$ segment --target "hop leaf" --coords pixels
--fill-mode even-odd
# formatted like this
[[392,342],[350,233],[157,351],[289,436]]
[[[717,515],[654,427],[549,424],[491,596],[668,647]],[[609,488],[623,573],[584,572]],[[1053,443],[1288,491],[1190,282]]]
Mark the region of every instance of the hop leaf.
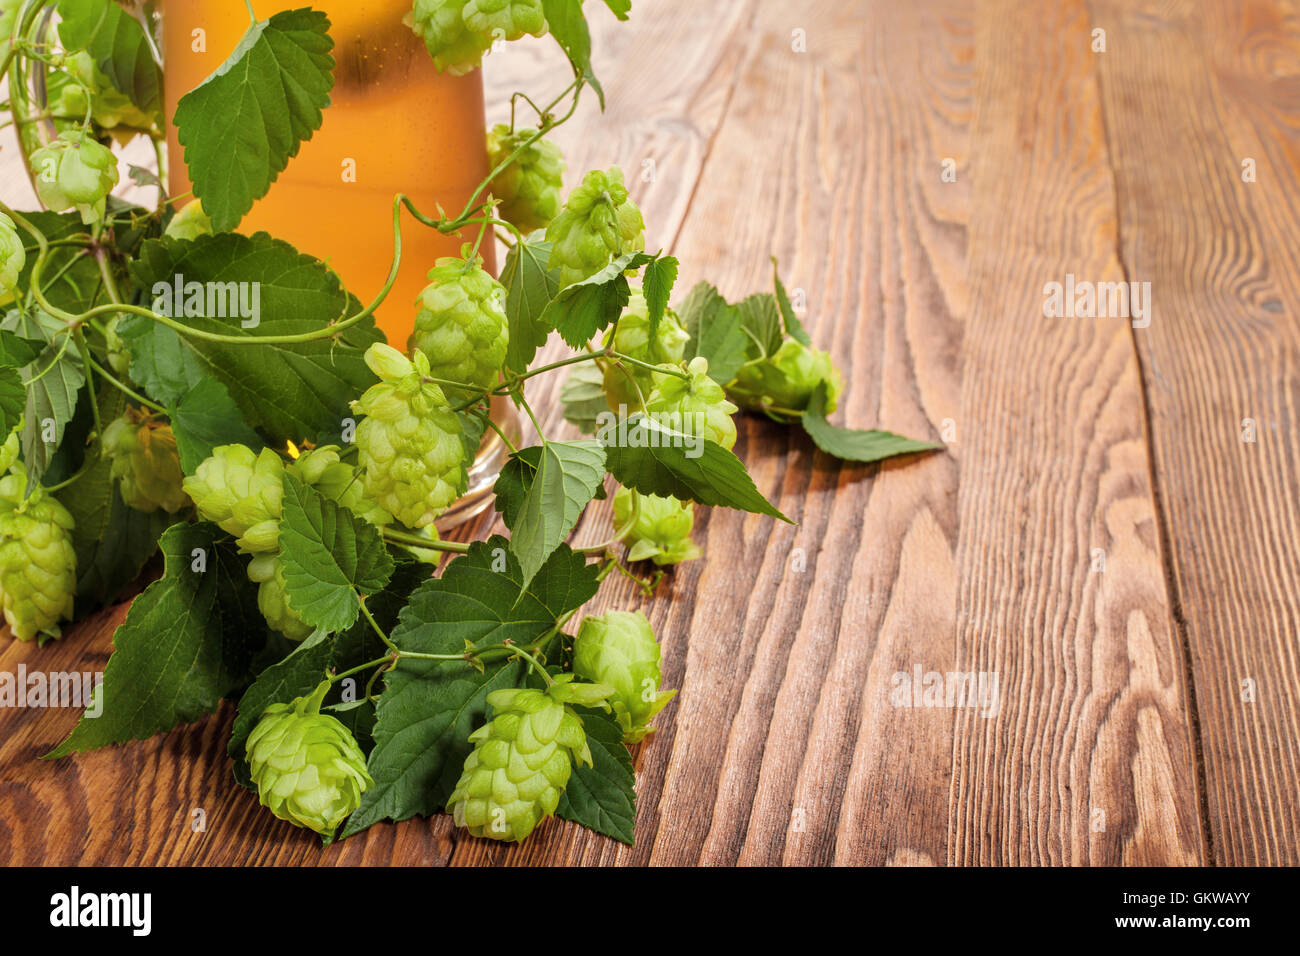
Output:
[[0,600],[6,620],[17,639],[28,641],[39,635],[57,637],[61,634],[59,621],[72,618],[76,581],[76,557],[71,535],[75,522],[65,507],[38,487],[25,497],[26,475],[15,471],[0,480]]
[[81,130],[68,130],[51,143],[33,152],[31,159],[37,193],[42,203],[51,211],[61,211],[76,207],[86,225],[103,219],[107,195],[119,181],[116,159],[111,151],[94,140]]
[[104,431],[102,441],[111,460],[110,476],[119,482],[123,501],[130,507],[146,513],[161,509],[172,515],[188,505],[189,499],[181,486],[184,478],[177,450],[176,440],[170,425],[147,420],[141,423],[133,412],[112,421]]
[[[501,216],[525,234],[547,227],[559,212],[564,162],[560,148],[548,140],[539,138],[523,149],[491,182],[491,193],[502,202],[498,209]],[[516,152],[533,132],[511,133],[507,125],[496,125],[488,134],[489,165],[494,169]]]
[[594,275],[622,253],[644,250],[644,222],[639,208],[630,200],[621,169],[613,167],[606,171],[593,170],[587,173],[582,182],[570,195],[563,209],[547,229],[546,239],[553,244],[547,266],[559,270],[561,286],[565,287]]
[[826,386],[826,405],[823,411],[828,414],[834,410],[843,387],[843,376],[833,363],[829,353],[808,347],[793,339],[784,342],[774,355],[743,365],[726,391],[743,408],[755,411],[765,411],[773,407],[802,413],[807,407],[818,385]]
[[331,684],[324,680],[310,696],[297,698],[291,704],[274,704],[267,708],[246,741],[246,754],[261,803],[281,819],[328,836],[359,806],[362,794],[373,784],[363,755],[351,733],[337,718],[320,714],[320,706]]
[[[680,365],[689,336],[671,310],[666,311],[652,338],[649,311],[643,291],[633,289],[627,307],[611,333],[606,333],[604,344],[622,354],[649,364]],[[650,370],[626,363],[611,362],[604,371],[604,387],[609,407],[617,412],[620,405],[632,410],[640,410],[642,401],[653,389],[654,384]]]
[[0,213],[0,299],[5,299],[17,293],[18,278],[25,264],[26,256],[23,242],[12,219],[4,213]]
[[671,497],[642,494],[628,488],[620,488],[614,498],[613,506],[616,526],[622,530],[635,516],[635,520],[624,539],[629,548],[628,559],[632,561],[651,560],[658,566],[671,565],[698,558],[702,552],[690,537],[693,526],[693,504]]
[[282,510],[282,486],[283,462],[271,449],[264,449],[256,455],[247,447],[240,444],[214,447],[212,456],[202,462],[194,475],[184,478],[183,489],[195,503],[201,515],[236,537],[240,547],[251,554],[274,552],[278,546],[278,525]]
[[736,426],[731,417],[738,407],[726,399],[724,389],[708,376],[708,361],[702,357],[696,357],[688,364],[688,378],[684,379],[675,374],[655,373],[656,387],[646,401],[646,412],[662,421],[667,420],[686,434],[701,435],[728,450],[734,446],[737,436]]
[[574,642],[574,673],[584,679],[612,686],[615,690],[610,699],[615,716],[624,732],[624,742],[631,743],[639,741],[652,731],[649,722],[672,698],[677,691],[659,691],[661,650],[648,621],[641,612],[610,611],[603,615],[584,618]]
[[506,295],[504,287],[481,268],[481,259],[468,260],[442,257],[428,274],[430,282],[421,293],[418,303],[420,307],[408,345],[408,349],[421,351],[428,360],[430,374],[435,377],[482,388],[495,384],[507,351],[508,329],[504,306]]

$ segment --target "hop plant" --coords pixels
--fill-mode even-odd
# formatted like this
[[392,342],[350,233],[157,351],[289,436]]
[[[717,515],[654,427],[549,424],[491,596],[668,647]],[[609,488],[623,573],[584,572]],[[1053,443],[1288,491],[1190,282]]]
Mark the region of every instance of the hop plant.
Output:
[[698,558],[702,552],[691,538],[694,516],[692,503],[680,501],[676,498],[642,494],[628,488],[620,488],[615,495],[613,506],[616,527],[622,529],[635,520],[624,539],[629,549],[627,557],[631,561],[651,560],[658,566],[672,565]]
[[110,474],[112,479],[119,481],[122,499],[130,507],[141,512],[152,512],[161,509],[173,515],[188,504],[189,500],[182,487],[184,477],[179,460],[176,440],[170,425],[149,420],[141,422],[135,413],[130,412],[110,423],[103,433],[102,442],[111,460]]
[[81,51],[66,58],[65,67],[72,80],[61,87],[56,111],[71,119],[82,119],[89,110],[94,123],[106,130],[125,127],[131,130],[151,131],[155,126],[154,118],[137,107],[128,96],[115,87],[108,76],[99,69],[89,52]]
[[80,130],[70,130],[62,132],[57,139],[32,153],[31,160],[38,195],[44,206],[56,212],[75,207],[86,225],[102,220],[106,206],[106,197],[119,181],[116,159],[111,151]]
[[508,326],[504,305],[506,295],[504,287],[481,267],[481,259],[441,258],[428,274],[429,282],[418,299],[419,310],[408,344],[408,350],[424,353],[432,376],[481,388],[496,384],[499,370],[505,359],[508,341]]
[[201,200],[195,199],[182,206],[172,218],[164,232],[165,237],[183,240],[193,240],[213,233],[212,221],[204,209]]
[[288,604],[283,575],[283,563],[278,553],[257,555],[248,563],[247,574],[250,580],[259,584],[258,595],[258,607],[270,627],[294,642],[302,641],[314,631]]
[[278,547],[279,522],[282,512],[282,491],[283,461],[272,451],[266,448],[256,455],[244,445],[227,445],[214,448],[211,456],[199,465],[194,474],[183,479],[183,490],[193,500],[201,515],[237,538],[237,544],[249,553],[274,552]]
[[[689,336],[672,310],[667,310],[660,321],[653,341],[650,336],[649,311],[642,290],[632,290],[628,305],[615,327],[605,334],[604,344],[627,356],[652,365],[666,364],[675,365],[681,363]],[[653,391],[652,373],[644,368],[626,363],[611,362],[605,369],[603,382],[607,400],[612,410],[618,411],[620,405],[639,411],[643,399]]]
[[656,385],[646,402],[646,411],[662,420],[665,416],[674,427],[689,435],[701,435],[729,450],[734,446],[737,436],[736,426],[731,417],[738,407],[726,399],[724,389],[709,377],[707,359],[698,355],[687,366],[688,377],[684,379],[675,374],[655,372]]
[[483,53],[490,47],[494,37],[472,30],[467,26],[463,14],[466,5],[463,0],[415,0],[413,10],[404,17],[404,22],[422,39],[438,70],[453,75],[463,75],[478,67],[481,63]]
[[523,146],[522,151],[492,180],[490,188],[493,196],[500,200],[499,215],[526,234],[546,227],[558,215],[564,165],[563,156],[558,146],[548,140],[540,138],[523,147],[533,132],[512,133],[507,125],[496,125],[488,134],[489,164],[494,170]]
[[21,449],[20,437],[23,425],[21,420],[10,432],[4,443],[0,447],[0,474],[7,473],[18,460]]
[[571,674],[559,676],[547,690],[505,689],[489,693],[487,701],[494,711],[493,719],[469,736],[475,747],[465,761],[463,773],[446,807],[458,826],[466,827],[472,835],[510,842],[522,842],[544,818],[553,815],[572,772],[573,762],[591,766],[592,758],[582,721],[571,705],[600,706],[613,690],[610,686],[575,683]]
[[630,200],[621,169],[613,167],[606,171],[593,170],[587,173],[580,185],[571,192],[564,207],[547,229],[546,239],[553,244],[547,267],[559,269],[561,287],[567,286],[587,278],[606,266],[618,255],[644,249],[644,222],[639,208]]
[[351,733],[338,719],[319,711],[330,684],[324,680],[310,696],[295,699],[289,704],[274,704],[266,709],[248,737],[244,749],[261,803],[281,819],[327,836],[332,835],[342,821],[359,806],[362,794],[375,783],[366,769],[365,757]]
[[28,641],[38,636],[59,637],[61,632],[59,621],[72,618],[76,583],[76,557],[71,537],[75,524],[71,515],[61,503],[38,486],[26,497],[26,474],[15,470],[0,480],[0,603],[6,620],[17,639]]
[[353,411],[368,416],[355,431],[365,494],[410,528],[420,528],[433,522],[464,490],[468,454],[460,423],[438,386],[423,380],[429,375],[429,361],[418,349],[410,360],[386,344],[375,343],[366,351],[366,363],[382,379],[352,404]]
[[26,256],[23,241],[12,219],[4,213],[0,213],[0,300],[6,300],[17,294],[19,276],[25,264]]
[[649,622],[641,612],[610,611],[601,616],[588,616],[581,624],[574,642],[574,673],[583,679],[614,687],[610,700],[615,717],[623,729],[625,743],[635,743],[653,731],[648,722],[675,696],[676,692],[659,690],[661,651]]
[[754,411],[765,411],[772,408],[801,412],[806,409],[816,387],[826,385],[826,413],[834,411],[843,388],[843,376],[833,363],[829,353],[810,348],[790,338],[772,355],[742,367],[726,391],[741,407]]
[[462,16],[467,29],[488,38],[488,47],[496,39],[514,41],[527,34],[540,37],[546,33],[547,25],[542,0],[468,0],[462,9]]
[[364,495],[362,483],[354,466],[341,460],[337,446],[323,446],[305,452],[287,467],[305,483],[312,486],[325,497],[335,502],[378,529],[393,523],[393,517],[379,505]]

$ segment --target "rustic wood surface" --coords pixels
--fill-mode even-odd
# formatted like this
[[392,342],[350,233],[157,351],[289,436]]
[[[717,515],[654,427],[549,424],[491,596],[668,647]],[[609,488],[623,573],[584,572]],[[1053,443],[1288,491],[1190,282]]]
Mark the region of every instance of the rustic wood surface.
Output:
[[[150,741],[52,763],[37,760],[69,731],[77,715],[56,709],[0,712],[0,862],[142,864],[1300,864],[1300,408],[1300,7],[1292,0],[809,0],[660,1],[636,4],[630,26],[596,15],[597,68],[610,97],[604,116],[588,104],[561,134],[572,182],[592,166],[622,165],[646,214],[649,242],[682,258],[680,289],[707,277],[733,298],[769,287],[771,254],[807,302],[804,323],[849,375],[838,421],[948,442],[945,453],[867,467],[837,463],[795,433],[744,418],[737,448],[761,488],[798,526],[723,510],[704,511],[697,530],[707,558],[681,567],[647,600],[625,582],[607,585],[596,606],[643,607],[664,641],[666,685],[682,689],[637,753],[637,847],[551,820],[521,849],[466,838],[444,817],[376,827],[333,848],[274,820],[234,783],[224,749],[233,710]],[[1072,275],[1091,282],[1150,281],[1154,306],[1149,328],[1121,318],[1043,318],[1043,285]],[[78,625],[53,647],[3,643],[0,669],[103,670],[124,604]],[[893,707],[891,675],[920,670],[996,672],[998,709]],[[486,73],[493,120],[512,89],[547,87],[561,62],[546,43],[527,43],[491,57]],[[533,394],[559,433],[554,381]],[[609,532],[599,512],[577,534],[586,543]],[[6,161],[4,195],[19,187]]]

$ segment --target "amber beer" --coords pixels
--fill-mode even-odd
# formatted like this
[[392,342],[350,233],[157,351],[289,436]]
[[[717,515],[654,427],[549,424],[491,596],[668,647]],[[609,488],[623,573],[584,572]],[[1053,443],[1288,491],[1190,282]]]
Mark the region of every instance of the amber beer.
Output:
[[[404,192],[428,215],[434,215],[438,204],[455,216],[488,172],[481,72],[455,77],[438,74],[420,39],[400,20],[411,8],[410,0],[313,0],[312,6],[330,17],[336,64],[334,86],[322,126],[240,224],[240,232],[264,230],[330,263],[353,294],[368,303],[382,288],[391,265],[393,250],[391,207],[395,193]],[[226,60],[250,24],[247,9],[240,0],[168,0],[163,4],[167,115],[173,116],[178,98],[201,82]],[[416,299],[436,258],[458,254],[464,241],[476,238],[471,226],[463,238],[441,235],[403,214],[403,261],[396,285],[376,315],[391,344],[403,349],[414,322]],[[173,196],[191,189],[174,129],[169,129],[169,180]],[[258,18],[306,5],[299,0],[254,0]],[[488,269],[494,271],[492,242],[482,243]]]

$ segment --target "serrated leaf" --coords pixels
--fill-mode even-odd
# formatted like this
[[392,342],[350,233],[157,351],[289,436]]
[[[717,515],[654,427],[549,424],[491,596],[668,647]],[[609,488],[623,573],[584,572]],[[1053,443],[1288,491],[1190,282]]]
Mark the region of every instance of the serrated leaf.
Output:
[[256,200],[262,197],[300,147],[321,126],[323,109],[329,105],[334,63],[328,18],[324,13],[306,8],[281,12],[251,26],[229,58],[206,81],[180,98],[174,119],[194,190],[218,233],[234,229]]
[[591,43],[589,27],[582,8],[582,0],[542,0],[549,32],[568,56],[576,74],[583,77],[596,92],[603,112],[605,106],[603,90],[594,73],[591,62]]
[[366,594],[381,592],[392,576],[393,562],[377,529],[303,483],[298,477],[287,470],[283,476],[283,514],[280,524],[279,543],[287,603],[308,625],[332,632],[344,630],[356,621],[361,610],[356,591]]
[[811,346],[811,339],[796,315],[784,285],[780,278],[778,260],[772,256],[774,285],[777,304],[783,320],[785,333],[792,338],[806,346]]
[[[64,437],[65,427],[75,413],[78,395],[85,381],[83,368],[74,358],[75,352],[69,350],[60,355],[58,348],[50,344],[34,362],[23,369],[22,374],[27,382],[24,415],[24,425],[21,436],[22,453],[28,476],[29,487],[34,487],[46,471]],[[46,442],[46,422],[53,422],[54,441]]]
[[677,312],[690,337],[683,356],[688,361],[697,356],[704,356],[709,362],[708,375],[716,382],[725,385],[731,381],[746,360],[750,341],[742,329],[738,311],[727,303],[714,287],[706,282],[700,282],[694,288]]
[[571,442],[545,442],[539,449],[533,461],[512,457],[518,466],[512,473],[511,480],[517,479],[524,489],[516,507],[513,499],[502,511],[511,530],[511,549],[520,561],[524,582],[530,581],[546,559],[567,537],[605,478],[605,450],[599,442],[591,439]]
[[800,420],[804,429],[820,449],[838,458],[859,462],[873,462],[900,455],[939,450],[944,445],[910,439],[885,431],[848,429],[829,424],[825,415],[826,388],[824,384],[818,386]]
[[[398,820],[442,811],[471,748],[467,736],[485,721],[486,695],[496,689],[521,685],[527,667],[520,663],[488,663],[482,673],[465,661],[440,662],[405,658],[386,677],[374,731],[375,747],[367,764],[376,784],[363,795],[361,807],[349,818],[342,835],[346,837],[386,818]],[[526,646],[551,632],[562,615],[581,606],[595,594],[597,569],[562,544],[525,589],[521,569],[503,537],[496,536],[471,545],[469,553],[451,561],[441,577],[429,580],[416,590],[390,637],[403,651],[422,653],[463,654],[467,643],[478,648],[509,641]]]
[[12,331],[0,330],[0,367],[18,369],[28,365],[36,358],[40,351],[40,347],[34,342],[21,338]]
[[65,49],[71,51],[86,50],[114,88],[125,95],[140,110],[161,120],[161,70],[154,58],[142,24],[111,0],[59,0],[57,7],[60,16],[59,35]]
[[[360,310],[360,304],[340,286],[337,278],[324,264],[261,232],[251,237],[234,234],[201,237],[195,241],[151,240],[144,243],[131,269],[139,286],[152,294],[158,310],[185,311],[180,321],[196,329],[248,338],[250,344],[224,344],[180,335],[144,316],[127,316],[118,325],[132,355],[131,376],[155,398],[170,406],[205,376],[216,377],[227,389],[248,425],[262,430],[274,444],[307,438],[323,443],[338,443],[342,421],[351,414],[347,404],[377,380],[364,363],[364,348],[382,338],[370,318],[345,330],[338,338],[290,344],[257,344],[258,337],[310,333]],[[177,275],[183,276],[182,301],[190,297],[185,288],[216,288],[241,283],[251,306],[252,288],[258,289],[260,318],[256,327],[243,329],[240,316],[195,314],[196,309],[179,310],[161,294],[164,286],[174,290]],[[238,313],[213,297],[212,311]],[[153,390],[165,385],[170,401]],[[200,311],[208,311],[206,295]]]
[[606,467],[621,484],[643,493],[692,500],[703,504],[723,506],[789,520],[758,491],[739,459],[730,451],[710,440],[677,432],[638,413],[616,427],[603,428],[598,436],[606,446]]
[[605,396],[603,384],[603,374],[594,362],[585,362],[572,367],[561,389],[560,396],[564,418],[576,426],[585,434],[593,434],[597,428],[598,416],[609,411],[608,402]]
[[677,277],[679,264],[675,257],[658,257],[646,264],[643,280],[643,293],[648,307],[649,337],[653,341],[668,304]]
[[581,348],[597,333],[618,319],[630,299],[630,288],[625,272],[637,269],[654,258],[643,252],[625,253],[593,275],[565,288],[550,302],[542,316],[542,323],[558,330],[566,343],[575,348]]
[[750,296],[734,307],[738,313],[741,329],[749,341],[748,358],[752,359],[770,356],[779,349],[784,339],[784,328],[780,310],[775,296],[769,293],[759,293]]
[[[47,756],[60,757],[134,739],[144,739],[178,725],[192,722],[214,711],[223,697],[244,687],[251,678],[250,668],[271,639],[257,606],[256,589],[246,578],[243,560],[215,526],[179,524],[167,530],[160,543],[165,559],[165,574],[134,600],[125,622],[114,633],[113,648],[99,692],[103,710],[98,717],[83,716],[68,738]],[[192,569],[196,551],[203,554],[207,569],[201,572]]]
[[188,390],[170,410],[169,415],[182,468],[187,475],[192,474],[201,462],[210,456],[214,447],[230,444],[243,444],[257,452],[264,446],[258,434],[245,424],[238,408],[223,385],[214,378],[204,378],[197,384]]
[[592,766],[576,765],[556,810],[557,816],[584,826],[633,847],[636,812],[633,767],[629,751],[622,741],[622,728],[611,716],[596,710],[578,707],[577,711],[582,720],[593,760]]
[[7,439],[11,432],[22,420],[27,398],[27,392],[18,369],[10,367],[0,368],[0,437],[0,442]]
[[253,788],[245,751],[246,740],[266,708],[275,703],[288,703],[296,698],[311,693],[324,678],[334,650],[334,638],[323,636],[314,640],[310,638],[296,647],[287,657],[265,669],[249,687],[240,699],[227,750],[236,780],[243,786]]
[[546,264],[552,249],[551,243],[542,241],[530,242],[526,240],[518,243],[508,252],[499,280],[506,289],[506,309],[509,331],[506,365],[518,373],[526,371],[537,351],[546,341],[552,327],[541,321],[546,308],[558,292],[560,285],[558,270],[548,270]]

